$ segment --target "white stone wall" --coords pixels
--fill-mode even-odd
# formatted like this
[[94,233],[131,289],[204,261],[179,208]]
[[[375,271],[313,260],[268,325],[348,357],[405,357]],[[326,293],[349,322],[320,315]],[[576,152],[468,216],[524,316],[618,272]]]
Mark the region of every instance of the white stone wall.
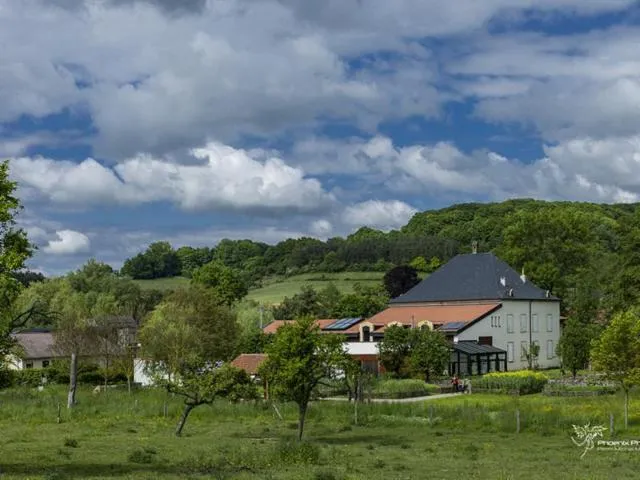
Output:
[[[540,345],[540,352],[538,358],[538,367],[543,368],[552,368],[560,366],[560,361],[555,352],[560,336],[560,303],[551,301],[526,301],[507,300],[502,302],[502,307],[495,312],[462,332],[458,336],[458,340],[469,340],[478,341],[481,336],[492,336],[492,345],[510,352],[512,347],[513,353],[507,364],[508,370],[518,370],[528,368],[528,362],[521,354],[523,344],[528,348],[530,340],[536,342]],[[513,331],[509,331],[508,324],[510,314],[513,321]],[[529,306],[531,302],[531,320],[529,316]],[[547,320],[548,314],[550,320],[548,329]]]

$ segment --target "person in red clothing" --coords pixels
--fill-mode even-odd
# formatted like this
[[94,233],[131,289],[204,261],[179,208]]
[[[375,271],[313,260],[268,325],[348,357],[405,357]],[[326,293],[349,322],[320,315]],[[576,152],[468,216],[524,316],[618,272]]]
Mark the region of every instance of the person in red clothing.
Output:
[[454,392],[458,392],[460,383],[459,379],[456,374],[454,376],[451,382],[453,387]]

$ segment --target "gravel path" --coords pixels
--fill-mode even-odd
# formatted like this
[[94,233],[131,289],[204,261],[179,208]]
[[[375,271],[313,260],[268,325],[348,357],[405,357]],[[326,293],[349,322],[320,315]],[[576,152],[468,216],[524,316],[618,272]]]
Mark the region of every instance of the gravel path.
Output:
[[[426,396],[419,397],[415,397],[396,399],[371,399],[371,403],[408,403],[426,401],[462,395],[462,393],[450,393],[446,394],[438,394]],[[331,401],[346,401],[349,400],[345,397],[329,397],[322,400]]]

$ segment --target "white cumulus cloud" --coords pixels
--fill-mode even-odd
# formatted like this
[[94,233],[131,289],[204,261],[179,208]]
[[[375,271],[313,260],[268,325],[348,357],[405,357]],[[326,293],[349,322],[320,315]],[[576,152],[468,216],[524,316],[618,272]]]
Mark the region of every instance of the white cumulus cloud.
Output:
[[12,161],[11,175],[20,183],[22,189],[28,189],[53,202],[80,208],[103,204],[133,204],[163,201],[173,202],[186,210],[233,209],[249,211],[254,210],[285,209],[299,211],[313,211],[325,208],[334,201],[333,195],[325,191],[318,180],[306,177],[301,169],[289,166],[281,158],[269,157],[263,161],[253,158],[249,152],[210,142],[206,147],[192,150],[192,154],[198,162],[189,165],[172,163],[169,159],[143,155],[138,155],[109,168],[90,158],[80,163],[39,158],[20,157]]
[[346,224],[356,227],[367,226],[383,230],[390,230],[405,225],[408,221],[417,211],[415,208],[403,202],[396,200],[384,201],[371,200],[352,205],[347,207],[342,215],[342,221]]
[[87,252],[89,251],[91,243],[89,238],[84,234],[80,232],[72,230],[62,230],[56,231],[57,239],[55,240],[50,240],[47,245],[43,248],[43,252],[55,255],[70,255]]

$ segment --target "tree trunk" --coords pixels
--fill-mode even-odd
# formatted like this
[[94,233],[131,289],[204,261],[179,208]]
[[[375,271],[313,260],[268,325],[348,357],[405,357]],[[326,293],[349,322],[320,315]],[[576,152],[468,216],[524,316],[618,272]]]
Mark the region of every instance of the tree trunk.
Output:
[[299,407],[299,421],[298,436],[298,440],[301,441],[302,439],[304,427],[305,418],[306,416],[307,405],[306,403],[304,404],[300,404]]
[[130,396],[132,392],[131,381],[131,376],[129,375],[127,375],[127,382],[128,392]]
[[67,404],[67,408],[71,408],[76,404],[75,397],[77,385],[77,369],[78,365],[76,353],[71,353],[70,370],[70,380],[68,396]]
[[624,421],[625,429],[628,429],[628,417],[629,397],[629,390],[628,388],[624,390],[625,399],[624,397]]
[[175,434],[177,437],[181,436],[181,433],[188,417],[191,411],[195,406],[196,405],[190,404],[186,404],[176,429]]

